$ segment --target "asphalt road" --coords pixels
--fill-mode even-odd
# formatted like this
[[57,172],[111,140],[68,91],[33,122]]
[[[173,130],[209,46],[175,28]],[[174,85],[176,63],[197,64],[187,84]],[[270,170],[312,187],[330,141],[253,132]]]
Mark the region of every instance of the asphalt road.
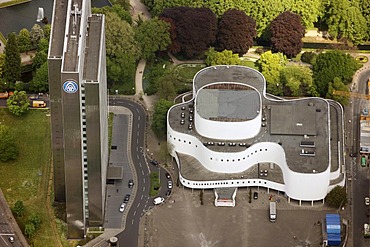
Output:
[[[365,196],[369,196],[369,180],[367,176],[369,168],[367,167],[365,168],[360,166],[360,156],[352,159],[351,167],[352,169],[352,203],[353,235],[353,246],[358,247],[366,247],[370,245],[370,239],[365,239],[362,232],[364,223],[369,223],[369,218],[367,217],[367,213],[369,209],[369,206],[365,206],[364,201]],[[353,99],[352,103],[353,107],[352,130],[353,136],[351,142],[353,138],[353,145],[352,143],[354,153],[359,153],[359,139],[360,135],[359,124],[359,118],[362,110],[366,104],[370,104],[367,100]],[[367,94],[367,82],[370,75],[370,70],[361,73],[358,78],[358,83],[357,88],[359,93]]]
[[146,113],[143,107],[139,104],[131,100],[119,97],[110,96],[109,106],[122,106],[128,108],[132,113],[132,123],[131,136],[131,144],[127,143],[125,145],[131,145],[130,152],[134,170],[132,174],[136,174],[135,185],[137,189],[136,191],[136,195],[132,195],[129,210],[126,217],[124,231],[117,235],[120,243],[124,243],[124,246],[138,246],[139,225],[140,219],[147,210],[154,206],[152,199],[149,195],[150,187],[150,170],[157,171],[160,173],[161,187],[159,195],[165,197],[167,190],[167,180],[165,176],[166,171],[160,166],[147,165],[149,161],[146,156],[145,136],[146,130]]

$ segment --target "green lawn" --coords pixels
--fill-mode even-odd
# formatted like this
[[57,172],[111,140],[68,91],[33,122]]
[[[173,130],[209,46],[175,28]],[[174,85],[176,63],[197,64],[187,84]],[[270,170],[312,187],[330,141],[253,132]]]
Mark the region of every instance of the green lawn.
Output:
[[31,240],[35,246],[58,246],[57,242],[59,238],[57,232],[53,232],[54,215],[48,206],[51,203],[47,200],[48,188],[48,183],[51,183],[50,176],[51,150],[50,123],[49,110],[30,110],[25,116],[18,118],[10,114],[7,109],[0,109],[0,122],[5,125],[10,126],[16,137],[16,141],[19,148],[19,155],[17,160],[4,163],[0,161],[0,186],[10,207],[13,207],[17,200],[22,200],[25,206],[25,216],[17,220],[22,230],[30,213],[36,213],[42,220],[41,228]]
[[205,64],[180,64],[175,68],[178,78],[186,82],[192,82],[193,79],[196,73],[202,69],[206,67]]

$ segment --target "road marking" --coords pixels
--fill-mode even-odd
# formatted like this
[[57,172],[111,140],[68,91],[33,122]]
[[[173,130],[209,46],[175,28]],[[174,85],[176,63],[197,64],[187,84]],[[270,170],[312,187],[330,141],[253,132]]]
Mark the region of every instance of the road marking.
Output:
[[[144,184],[146,180],[145,179],[144,177],[143,180]],[[141,164],[140,165],[141,167]]]
[[142,175],[144,175],[144,171],[142,170],[141,169]]
[[143,188],[143,193],[145,190],[145,185]]
[[137,158],[139,161],[139,155],[137,153]]
[[139,114],[139,111],[136,107],[136,110]]
[[142,167],[142,165],[143,164],[139,163],[139,166]]
[[137,205],[137,209],[140,205],[140,201]]
[[137,135],[138,137],[140,133],[138,132],[140,131],[137,131]]
[[134,220],[133,218],[131,224],[133,225],[134,224]]
[[135,106],[133,104],[129,103],[128,104],[128,105],[133,106]]
[[135,210],[133,215],[135,216],[136,214],[136,210]]
[[140,114],[138,117],[138,120],[140,120]]
[[141,195],[141,199],[143,199],[143,195]]

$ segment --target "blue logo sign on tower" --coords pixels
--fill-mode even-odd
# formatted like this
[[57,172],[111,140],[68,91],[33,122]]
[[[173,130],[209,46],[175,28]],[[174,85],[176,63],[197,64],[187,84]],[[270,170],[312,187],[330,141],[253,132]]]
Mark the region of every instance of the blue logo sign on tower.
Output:
[[73,93],[77,92],[78,90],[78,84],[76,82],[69,80],[70,81],[65,81],[63,85],[63,88],[64,92],[72,94]]

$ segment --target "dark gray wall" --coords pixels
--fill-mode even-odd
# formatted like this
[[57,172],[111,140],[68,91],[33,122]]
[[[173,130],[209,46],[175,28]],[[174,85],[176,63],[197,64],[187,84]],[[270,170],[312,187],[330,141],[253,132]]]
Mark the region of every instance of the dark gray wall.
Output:
[[[84,226],[85,222],[84,218],[83,187],[83,175],[82,173],[83,167],[81,121],[81,114],[80,91],[70,94],[63,91],[62,94],[63,109],[62,107],[63,116],[65,160],[65,177],[66,199],[67,222],[68,228],[68,238],[83,238],[84,234]],[[81,88],[80,84],[78,80],[79,76],[77,73],[62,73],[62,81],[63,83],[68,80],[74,80],[79,86]]]

